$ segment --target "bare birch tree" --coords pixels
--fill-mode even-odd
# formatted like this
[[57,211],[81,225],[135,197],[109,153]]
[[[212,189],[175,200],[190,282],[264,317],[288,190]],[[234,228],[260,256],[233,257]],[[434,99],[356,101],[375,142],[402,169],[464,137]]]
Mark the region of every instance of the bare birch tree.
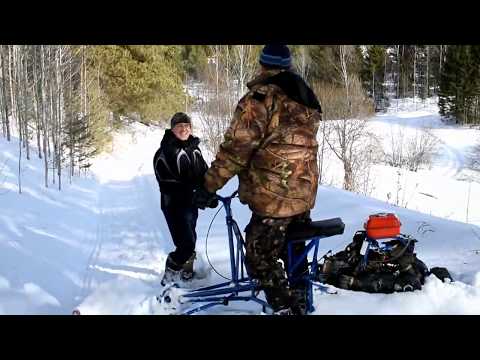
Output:
[[304,45],[300,45],[298,55],[294,58],[293,63],[294,68],[299,75],[304,79],[306,80],[308,79],[311,63],[311,61],[308,50],[308,46]]
[[47,151],[48,147],[48,133],[47,124],[46,91],[46,76],[45,53],[45,49],[44,45],[41,45],[40,51],[41,73],[40,79],[41,99],[41,111],[42,115],[41,118],[43,134],[43,147],[44,171],[45,187],[48,187],[48,155]]
[[41,121],[39,111],[39,93],[38,95],[39,90],[38,69],[38,65],[37,54],[38,46],[34,46],[33,49],[33,88],[32,93],[33,99],[34,113],[36,129],[36,133],[38,154],[39,159],[42,159],[41,132]]
[[9,118],[8,98],[7,85],[6,61],[5,52],[5,46],[0,45],[0,60],[1,64],[0,69],[0,73],[2,81],[1,89],[2,93],[2,108],[3,112],[2,123],[5,130],[7,141],[11,141],[11,134]]
[[[331,128],[330,132],[331,136],[325,138],[328,145],[337,158],[342,162],[344,173],[343,189],[351,191],[359,191],[358,182],[358,174],[364,171],[365,161],[362,161],[362,147],[369,143],[365,140],[373,138],[367,131],[367,119],[371,112],[371,103],[369,103],[362,88],[359,80],[356,75],[349,73],[349,65],[353,58],[354,50],[353,46],[345,45],[339,45],[336,61],[332,65],[337,71],[342,83],[343,95],[340,99],[340,118],[329,122]],[[325,109],[328,106],[324,104]]]

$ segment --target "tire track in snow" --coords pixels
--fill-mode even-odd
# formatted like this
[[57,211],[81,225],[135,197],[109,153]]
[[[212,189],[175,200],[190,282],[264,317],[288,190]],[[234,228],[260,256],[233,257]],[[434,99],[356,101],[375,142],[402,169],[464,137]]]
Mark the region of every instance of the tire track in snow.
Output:
[[167,229],[163,228],[160,224],[162,221],[162,217],[163,215],[160,210],[160,193],[157,189],[158,186],[152,185],[148,180],[146,176],[142,176],[135,180],[142,195],[141,199],[143,204],[147,204],[149,206],[145,206],[145,210],[148,215],[150,220],[149,223],[151,225],[151,229],[152,237],[155,241],[160,247],[164,244],[164,237],[163,235]]
[[446,166],[441,166],[445,168],[444,175],[455,179],[462,171],[465,166],[465,161],[464,156],[461,152],[449,145],[437,135],[433,131],[431,136],[434,136],[437,140],[444,151],[440,155],[447,159],[447,163]]
[[[156,259],[155,263],[151,265],[151,270],[160,274],[163,273],[163,265],[168,252],[165,234],[168,234],[168,229],[163,220],[163,214],[160,209],[160,194],[156,181],[150,181],[153,177],[141,172],[146,163],[144,161],[138,168],[137,176],[133,179],[137,197],[137,204],[143,204],[138,208],[139,218],[142,219],[143,230],[147,234],[148,248],[151,259]],[[153,283],[154,287],[159,284]]]
[[104,218],[105,214],[102,196],[102,185],[98,185],[97,205],[97,209],[98,213],[97,216],[96,239],[95,244],[89,257],[87,263],[83,279],[81,291],[81,301],[87,297],[91,291],[91,287],[93,278],[95,272],[94,267],[97,262],[102,248],[102,244],[105,238],[104,231]]
[[[159,242],[157,239],[157,235],[154,228],[152,230],[152,222],[147,220],[152,216],[150,209],[146,204],[148,204],[148,200],[151,194],[147,194],[146,187],[146,181],[144,181],[141,173],[144,163],[138,167],[136,176],[133,178],[133,182],[135,190],[135,194],[136,200],[138,207],[136,211],[136,216],[140,222],[139,226],[144,232],[149,234],[146,237],[147,249],[152,257],[154,256],[154,249],[158,247]],[[143,237],[144,242],[145,241],[145,237]]]

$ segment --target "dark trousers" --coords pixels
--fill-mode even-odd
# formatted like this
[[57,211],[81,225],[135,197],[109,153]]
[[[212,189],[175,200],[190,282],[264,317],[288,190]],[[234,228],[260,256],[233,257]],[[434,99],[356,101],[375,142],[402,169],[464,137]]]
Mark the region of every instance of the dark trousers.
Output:
[[[161,193],[161,208],[163,212],[176,249],[169,254],[173,261],[181,267],[193,254],[195,250],[197,236],[196,231],[196,226],[198,215],[198,208],[194,206],[183,198]],[[172,270],[181,270],[179,268]]]
[[[309,212],[288,218],[274,218],[262,217],[256,214],[252,214],[252,217],[246,229],[246,266],[249,276],[259,281],[265,293],[267,302],[272,306],[274,310],[295,306],[299,301],[299,294],[303,295],[305,288],[305,284],[301,282],[293,284],[288,281],[286,273],[288,264],[286,231],[289,224],[294,221],[302,220],[309,216]],[[308,270],[308,262],[306,258],[294,273],[294,277],[298,276]],[[305,248],[305,243],[297,243],[294,247],[294,258],[300,254]],[[280,261],[281,259],[286,268],[285,270]]]

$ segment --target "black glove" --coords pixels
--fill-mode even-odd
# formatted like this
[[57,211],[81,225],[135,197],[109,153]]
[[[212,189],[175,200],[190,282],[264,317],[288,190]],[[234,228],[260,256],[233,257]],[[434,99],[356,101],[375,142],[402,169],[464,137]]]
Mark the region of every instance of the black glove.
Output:
[[212,208],[216,208],[218,205],[218,199],[215,193],[211,193],[206,190],[206,189],[202,187],[198,187],[200,188],[196,189],[193,195],[193,204],[199,208],[203,210],[207,207]]

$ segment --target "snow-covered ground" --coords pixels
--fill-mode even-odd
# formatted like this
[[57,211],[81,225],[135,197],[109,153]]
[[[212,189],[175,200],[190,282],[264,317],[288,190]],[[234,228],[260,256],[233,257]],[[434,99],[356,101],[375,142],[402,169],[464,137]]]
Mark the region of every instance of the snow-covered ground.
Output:
[[[373,165],[370,171],[369,196],[410,209],[448,219],[480,225],[480,203],[474,199],[480,199],[480,173],[469,168],[469,156],[475,146],[480,143],[480,129],[447,125],[440,120],[436,99],[431,98],[424,103],[417,101],[415,105],[412,99],[403,99],[399,101],[398,110],[396,100],[391,100],[391,106],[386,113],[377,115],[369,121],[368,130],[374,133],[380,140],[385,150],[392,149],[392,138],[395,143],[403,143],[403,151],[406,152],[410,139],[420,138],[425,130],[429,131],[438,144],[430,166],[424,166],[416,172],[384,165]],[[327,147],[324,179],[325,183],[341,188],[343,180],[343,167]]]
[[[173,246],[159,203],[159,193],[152,166],[152,159],[163,135],[163,130],[134,125],[135,135],[131,135],[126,131],[116,136],[113,151],[97,158],[92,167],[92,176],[74,179],[71,185],[65,177],[61,193],[53,186],[43,187],[43,162],[37,158],[22,163],[22,195],[18,194],[17,180],[18,164],[18,144],[15,139],[10,143],[0,137],[0,314],[70,314],[75,307],[83,314],[161,314],[166,312],[155,302],[166,257]],[[382,211],[394,211],[403,223],[402,232],[418,238],[417,254],[429,267],[446,266],[456,281],[448,285],[431,276],[421,291],[384,295],[339,290],[337,295],[315,294],[315,314],[480,314],[480,203],[480,188],[474,177],[475,173],[467,169],[465,155],[478,139],[478,131],[441,124],[435,105],[418,106],[417,111],[403,101],[397,113],[394,101],[391,112],[374,117],[370,123],[378,131],[387,134],[393,125],[412,130],[426,124],[442,142],[432,168],[402,176],[403,189],[411,189],[404,194],[408,208],[399,207],[384,201],[388,192],[396,191],[397,170],[386,166],[376,166],[377,181],[371,198],[326,186],[319,187],[313,219],[341,217],[346,226],[344,235],[321,240],[320,254],[342,250],[351,240],[354,232],[360,229],[369,214]],[[228,276],[229,262],[224,215],[221,211],[213,223],[208,240],[208,257],[218,273]],[[196,267],[211,274],[199,283],[212,284],[222,280],[207,264],[205,236],[216,209],[201,210],[197,228],[199,261]],[[209,309],[206,314],[259,314],[261,310],[256,304],[240,303]],[[250,211],[235,199],[232,211],[242,230],[249,221]],[[219,193],[225,195],[234,191],[238,180],[232,179]],[[470,186],[469,224],[465,223],[468,188]],[[473,178],[473,182],[464,181],[467,175]]]

